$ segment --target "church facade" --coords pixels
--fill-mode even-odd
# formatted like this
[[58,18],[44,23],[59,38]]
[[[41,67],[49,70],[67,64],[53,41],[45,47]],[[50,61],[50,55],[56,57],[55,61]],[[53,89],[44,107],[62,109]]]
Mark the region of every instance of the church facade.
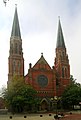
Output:
[[[11,81],[14,74],[21,76],[21,77],[24,76],[26,84],[28,84],[32,86],[37,92],[38,96],[39,97],[41,98],[40,109],[49,109],[50,105],[51,99],[57,96],[57,97],[61,97],[62,94],[64,90],[70,83],[70,68],[68,56],[67,51],[64,40],[61,24],[60,20],[59,18],[58,27],[57,39],[56,46],[56,50],[55,48],[56,54],[53,67],[50,67],[50,66],[47,62],[43,55],[43,53],[41,53],[41,56],[34,66],[33,67],[31,63],[30,62],[28,72],[25,76],[24,73],[24,60],[22,48],[22,42],[20,29],[18,17],[17,8],[16,6],[13,22],[12,29],[10,40],[10,46],[8,62],[9,69],[8,76],[8,84]],[[32,53],[33,55],[33,50]]]

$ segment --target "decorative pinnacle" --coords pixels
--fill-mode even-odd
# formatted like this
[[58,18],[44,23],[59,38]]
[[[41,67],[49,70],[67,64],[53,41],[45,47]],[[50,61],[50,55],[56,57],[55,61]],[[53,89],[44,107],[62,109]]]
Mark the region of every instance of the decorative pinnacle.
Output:
[[17,7],[17,4],[15,4],[15,7]]
[[60,20],[60,16],[58,16],[59,21]]
[[41,57],[43,57],[43,53],[41,53]]

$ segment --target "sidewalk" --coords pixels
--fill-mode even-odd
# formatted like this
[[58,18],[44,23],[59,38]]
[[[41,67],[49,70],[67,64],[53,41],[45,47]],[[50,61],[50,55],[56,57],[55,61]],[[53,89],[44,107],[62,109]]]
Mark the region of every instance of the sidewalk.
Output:
[[[0,115],[0,120],[56,120],[54,118],[54,114],[52,113],[48,114],[50,113],[45,113],[47,114],[20,114],[10,115],[12,114],[4,115]],[[81,111],[77,112],[71,111],[72,114],[69,113],[71,112],[65,113],[64,117],[63,117],[58,120],[81,120]]]
[[[50,117],[49,114],[27,114],[29,115],[25,114],[27,115],[0,115],[0,120],[54,120],[54,116],[53,113]],[[11,116],[11,117],[10,118],[10,116]]]

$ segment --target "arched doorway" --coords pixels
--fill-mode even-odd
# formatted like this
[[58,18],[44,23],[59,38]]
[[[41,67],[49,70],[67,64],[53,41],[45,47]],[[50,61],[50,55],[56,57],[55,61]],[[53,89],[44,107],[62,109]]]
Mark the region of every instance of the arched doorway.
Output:
[[40,106],[41,104],[41,110],[48,110],[48,106],[49,106],[47,99],[43,98],[45,99],[42,99]]

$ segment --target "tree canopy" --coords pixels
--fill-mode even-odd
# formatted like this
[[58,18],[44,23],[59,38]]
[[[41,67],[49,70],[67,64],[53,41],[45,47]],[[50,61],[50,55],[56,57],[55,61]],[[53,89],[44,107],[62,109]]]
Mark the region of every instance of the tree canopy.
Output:
[[80,84],[75,82],[76,79],[73,78],[73,76],[71,76],[71,84],[67,87],[62,96],[62,101],[64,108],[73,108],[75,104],[76,105],[79,105],[79,103],[81,100],[81,88]]
[[37,93],[31,86],[26,84],[24,78],[21,78],[17,76],[16,76],[14,77],[13,78],[13,79],[10,83],[7,89],[5,89],[5,91],[3,95],[4,98],[7,104],[7,107],[11,110],[9,111],[16,112],[20,112],[32,110],[32,108],[34,108],[38,104]]

